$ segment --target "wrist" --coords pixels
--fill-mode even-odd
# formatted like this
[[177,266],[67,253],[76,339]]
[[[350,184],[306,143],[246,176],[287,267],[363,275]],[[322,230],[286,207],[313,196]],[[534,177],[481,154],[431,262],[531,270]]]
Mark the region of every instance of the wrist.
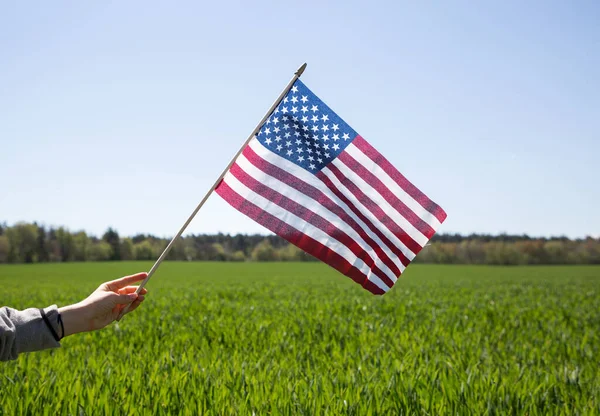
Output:
[[73,304],[58,309],[63,323],[64,328],[64,332],[63,337],[64,337],[78,333],[87,331],[86,326],[86,320],[84,312],[82,308],[77,304]]

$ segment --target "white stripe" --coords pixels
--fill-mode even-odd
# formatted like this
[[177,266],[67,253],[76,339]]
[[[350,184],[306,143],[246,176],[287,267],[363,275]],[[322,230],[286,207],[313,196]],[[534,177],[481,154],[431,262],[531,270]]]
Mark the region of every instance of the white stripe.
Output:
[[[257,168],[242,154],[237,159],[236,164],[250,176],[271,189],[276,191],[292,200],[306,209],[319,215],[339,230],[344,232],[361,248],[390,279],[395,282],[397,277],[378,256],[371,246],[367,244],[359,234],[343,220],[337,215],[306,194],[300,192],[287,184]],[[316,177],[312,180],[318,181]]]
[[359,163],[369,171],[376,177],[402,202],[425,222],[430,225],[433,230],[437,230],[441,225],[438,219],[428,211],[418,202],[411,196],[392,178],[376,163],[371,159],[356,146],[352,143],[344,150],[349,154]]
[[365,234],[367,234],[386,254],[394,263],[402,273],[406,268],[395,253],[380,239],[378,235],[371,230],[347,205],[347,204],[340,199],[321,181],[313,174],[308,172],[297,165],[283,158],[266,148],[257,140],[254,139],[249,143],[249,147],[259,156],[266,161],[274,165],[279,167],[300,180],[311,185],[324,194],[343,209],[351,218],[357,222]]
[[368,209],[355,197],[353,193],[344,186],[337,178],[329,168],[325,167],[320,171],[328,177],[341,193],[349,199],[356,208],[372,221],[374,225],[381,224],[381,226],[377,227],[391,242],[395,244],[398,249],[411,261],[414,259],[415,255],[411,250],[386,227],[378,220],[372,212]]
[[388,291],[389,287],[373,274],[370,268],[344,245],[318,228],[256,193],[243,184],[234,176],[229,172],[223,177],[226,184],[244,199],[252,203],[295,229],[300,233],[307,235],[314,239],[338,254],[355,267],[371,281],[384,291]]
[[368,198],[384,211],[385,214],[401,229],[405,232],[418,244],[422,247],[430,240],[424,235],[411,223],[405,218],[374,188],[370,185],[359,175],[355,171],[351,169],[338,158],[336,158],[330,163],[339,169],[341,173],[362,191],[365,195]]

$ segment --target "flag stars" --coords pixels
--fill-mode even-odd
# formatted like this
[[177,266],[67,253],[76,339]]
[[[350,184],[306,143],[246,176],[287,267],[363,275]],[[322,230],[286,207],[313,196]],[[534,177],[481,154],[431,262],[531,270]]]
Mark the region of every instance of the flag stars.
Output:
[[290,141],[286,141],[286,147],[288,147],[292,146],[292,142]]
[[340,146],[336,143],[332,146],[333,150],[338,151],[340,148]]
[[282,117],[282,121],[288,121],[289,119],[287,115],[285,115]]
[[273,131],[275,134],[279,133],[280,129],[279,127],[275,127],[273,130]]
[[284,115],[285,114],[288,113],[288,109],[287,107],[283,107],[281,111]]
[[333,137],[332,137],[334,141],[338,141],[339,139],[339,135],[337,134],[333,134]]
[[294,106],[291,108],[291,112],[295,114],[296,112],[297,114],[298,110],[296,106]]
[[277,144],[276,150],[280,152],[283,148],[283,146],[279,144],[278,146]]
[[274,117],[273,119],[273,123],[276,124],[279,122],[279,118],[278,117]]
[[296,145],[301,145],[302,143],[303,142],[299,139],[298,139],[295,141]]
[[282,140],[281,137],[282,136],[276,136],[276,142],[280,142]]
[[337,124],[333,124],[332,128],[335,132],[336,131],[339,129],[339,125]]
[[312,131],[315,132],[319,131],[319,127],[316,125],[315,124],[312,128]]
[[318,111],[318,106],[316,105],[314,105],[311,107],[311,111],[316,112]]
[[304,156],[299,156],[298,159],[299,162],[303,162],[305,160]]
[[270,128],[265,128],[264,132],[266,135],[270,134]]
[[302,102],[305,103],[308,101],[308,100],[307,96],[305,96],[303,95],[301,99]]
[[302,153],[304,152],[303,148],[300,147],[296,149],[297,154],[298,153]]
[[296,104],[298,102],[298,98],[295,96],[293,96],[291,100],[292,102],[292,103]]
[[290,129],[290,128],[289,124],[286,124],[282,127],[286,130]]
[[316,166],[312,163],[310,163],[309,167],[311,170],[315,170],[316,168]]
[[329,119],[328,115],[326,114],[325,113],[322,117],[322,121],[328,121]]
[[344,133],[342,137],[344,140],[349,140],[349,135],[348,133]]
[[286,139],[291,137],[291,134],[288,132],[287,131],[284,135],[284,136]]
[[273,142],[272,141],[270,138],[267,138],[265,141],[266,144],[269,145]]
[[298,90],[297,86],[293,86],[291,90],[293,93],[297,93],[298,91]]
[[[309,111],[307,106],[302,106],[301,110],[304,114],[305,113]],[[304,117],[303,118],[304,120]]]
[[312,118],[312,121],[316,123],[317,122],[319,121],[318,116],[314,115]]
[[293,155],[293,151],[291,150],[289,150],[286,152],[287,156],[291,156]]

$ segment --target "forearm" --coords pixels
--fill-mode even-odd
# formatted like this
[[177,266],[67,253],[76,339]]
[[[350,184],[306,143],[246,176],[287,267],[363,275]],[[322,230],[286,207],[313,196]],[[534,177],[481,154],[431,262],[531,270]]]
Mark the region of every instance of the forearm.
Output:
[[[60,347],[59,341],[55,338],[47,324],[43,319],[39,309],[35,308],[31,308],[20,311],[9,307],[0,307],[0,361],[15,360],[20,353],[36,351],[52,348]],[[56,334],[61,334],[62,330],[58,322],[58,310],[55,304],[44,309],[52,328]]]

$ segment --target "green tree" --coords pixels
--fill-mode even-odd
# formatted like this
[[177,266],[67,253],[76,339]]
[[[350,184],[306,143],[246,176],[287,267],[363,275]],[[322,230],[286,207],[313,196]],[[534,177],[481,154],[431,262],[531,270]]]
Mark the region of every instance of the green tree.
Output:
[[108,228],[108,229],[103,236],[102,240],[109,244],[111,248],[111,254],[109,260],[120,260],[121,258],[120,243],[120,239],[119,235],[116,230],[112,229],[113,228]]
[[56,230],[56,235],[58,243],[60,248],[61,256],[61,261],[64,262],[72,261],[74,258],[74,248],[73,237],[71,233],[67,230],[61,227]]
[[110,244],[103,240],[87,245],[87,251],[86,256],[88,260],[93,261],[106,261],[111,259],[112,252],[113,248]]
[[34,224],[18,223],[16,225],[8,228],[6,234],[9,241],[9,250],[8,261],[16,263],[33,263],[36,259],[36,248],[37,228]]
[[154,259],[154,251],[151,242],[148,240],[144,240],[144,241],[134,244],[133,250],[134,252],[134,258],[137,260],[150,260]]
[[38,226],[37,233],[37,242],[36,253],[38,262],[48,262],[50,258],[48,248],[46,242],[46,237],[47,239],[45,227],[41,226]]
[[73,244],[73,259],[76,261],[87,261],[88,247],[90,243],[90,240],[87,235],[84,231],[80,231],[74,235],[72,240]]
[[0,235],[0,263],[6,263],[8,260],[9,253],[10,249],[9,244],[9,240],[7,236],[5,235]]
[[121,242],[120,250],[121,252],[120,256],[121,260],[133,260],[134,258],[134,248],[132,240],[129,238],[124,238]]
[[279,260],[277,252],[272,246],[268,239],[265,239],[259,243],[254,249],[252,253],[251,257],[253,261],[275,261]]

